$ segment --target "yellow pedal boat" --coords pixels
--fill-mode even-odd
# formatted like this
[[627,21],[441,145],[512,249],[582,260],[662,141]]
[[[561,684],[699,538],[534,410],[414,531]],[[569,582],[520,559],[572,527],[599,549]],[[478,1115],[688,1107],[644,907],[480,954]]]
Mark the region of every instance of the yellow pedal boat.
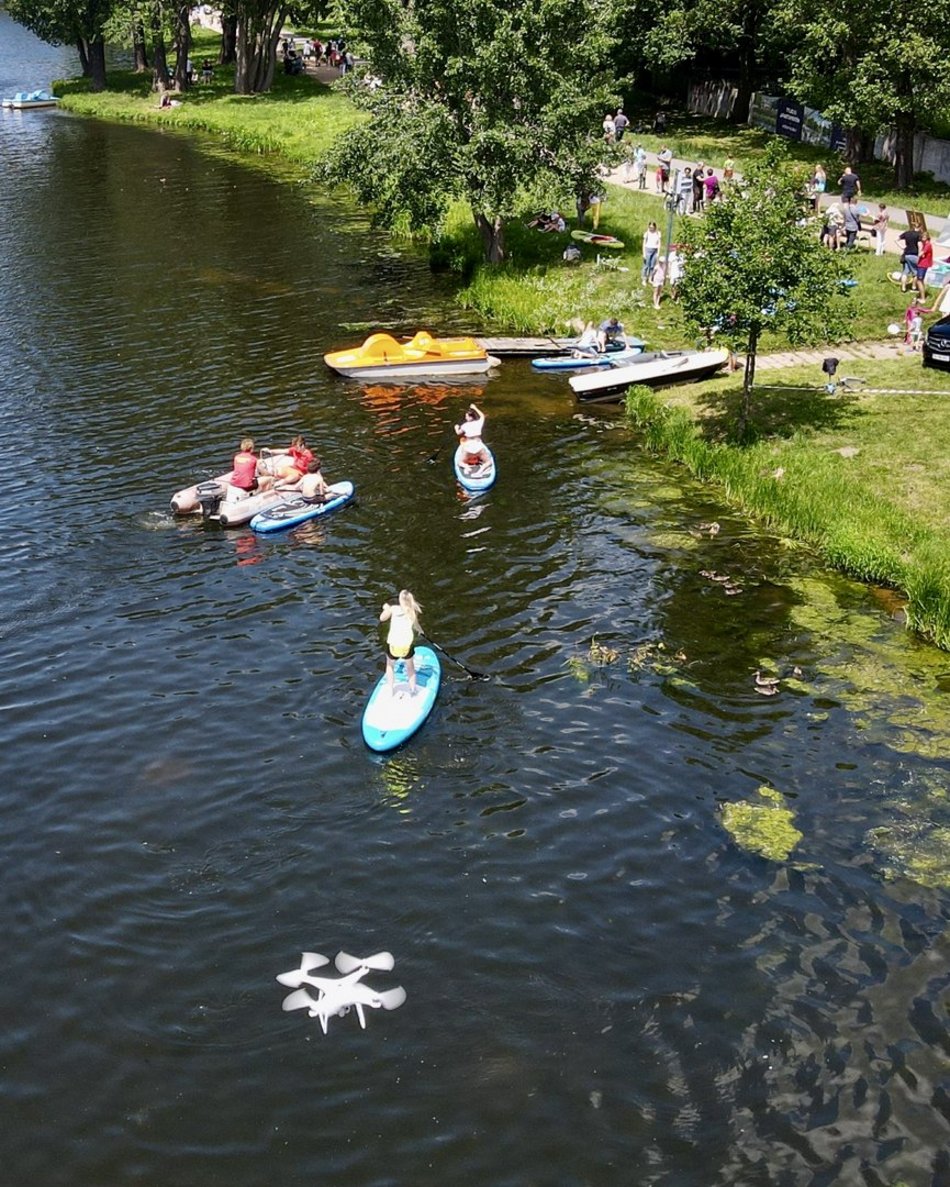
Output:
[[470,337],[450,338],[436,338],[426,331],[419,331],[408,341],[400,342],[387,333],[375,333],[357,347],[325,354],[324,361],[329,367],[344,376],[363,379],[394,379],[439,376],[445,377],[482,373],[500,362]]

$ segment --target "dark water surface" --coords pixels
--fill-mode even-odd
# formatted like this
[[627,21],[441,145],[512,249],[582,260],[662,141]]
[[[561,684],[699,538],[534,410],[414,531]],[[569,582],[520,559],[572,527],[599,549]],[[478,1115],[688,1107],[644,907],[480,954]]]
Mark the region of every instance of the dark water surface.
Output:
[[[948,1183],[947,893],[930,887],[872,829],[939,847],[948,776],[947,658],[905,636],[870,590],[817,570],[807,554],[752,527],[674,471],[644,456],[616,417],[579,415],[564,383],[508,363],[483,386],[362,387],[332,378],[321,353],[364,336],[360,323],[443,329],[458,320],[419,262],[371,234],[339,205],[155,132],[83,122],[54,112],[0,117],[0,412],[8,494],[3,505],[0,699],[5,968],[0,988],[3,1182],[44,1187],[475,1184],[564,1187]],[[274,445],[303,429],[317,445],[330,475],[355,481],[359,504],[325,521],[273,539],[171,520],[171,492],[226,462],[243,431]],[[381,666],[378,607],[403,584],[417,592],[431,636],[492,681],[476,684],[450,664],[435,715],[407,748],[383,760],[363,749],[358,717]],[[332,1020],[327,1038],[302,1013],[282,1014],[276,976],[307,950],[339,950],[392,950],[407,1003],[397,1012]],[[780,790],[803,835],[790,863],[771,862],[738,848],[723,827],[722,803],[749,800],[763,783]],[[447,428],[474,395],[485,402],[501,477],[490,495],[467,503],[452,483]],[[56,76],[56,56],[0,17],[3,92]],[[756,692],[753,672],[799,667],[774,698]],[[707,571],[734,574],[744,592],[730,598]],[[617,658],[600,665],[588,657],[593,636]],[[688,529],[715,518],[717,537],[697,539]]]

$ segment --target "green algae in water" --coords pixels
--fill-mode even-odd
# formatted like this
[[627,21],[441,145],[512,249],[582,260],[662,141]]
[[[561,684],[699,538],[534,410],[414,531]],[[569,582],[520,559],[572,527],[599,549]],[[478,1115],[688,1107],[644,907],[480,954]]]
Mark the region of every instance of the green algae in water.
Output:
[[770,860],[777,861],[786,861],[804,835],[794,826],[794,814],[785,805],[784,797],[778,791],[762,785],[757,792],[757,800],[727,803],[722,808],[724,826],[739,847]]
[[882,875],[889,880],[904,877],[926,888],[944,890],[950,888],[950,827],[919,819],[901,821],[869,830],[866,836],[867,843],[879,853],[884,863],[881,868]]

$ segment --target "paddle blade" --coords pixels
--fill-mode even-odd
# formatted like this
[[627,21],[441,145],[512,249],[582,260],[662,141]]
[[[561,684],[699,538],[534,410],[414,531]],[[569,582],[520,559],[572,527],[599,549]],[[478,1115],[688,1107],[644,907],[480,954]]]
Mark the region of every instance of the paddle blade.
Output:
[[402,986],[378,994],[379,1004],[386,1010],[393,1010],[401,1006],[406,1000],[407,994]]
[[282,1003],[282,1011],[287,1012],[304,1008],[309,1008],[315,1005],[314,999],[309,994],[306,989],[299,989],[285,997]]
[[389,952],[384,951],[365,958],[357,958],[342,951],[335,958],[336,968],[343,974],[348,974],[362,967],[369,969],[384,971],[389,971],[394,968],[394,956]]

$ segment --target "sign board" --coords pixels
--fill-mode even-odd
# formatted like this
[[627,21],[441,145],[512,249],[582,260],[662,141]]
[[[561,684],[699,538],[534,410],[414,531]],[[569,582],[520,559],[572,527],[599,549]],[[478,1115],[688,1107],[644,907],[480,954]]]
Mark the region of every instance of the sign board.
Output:
[[801,140],[805,113],[803,105],[791,99],[781,98],[777,101],[775,130],[778,134],[792,139]]
[[914,210],[907,209],[905,212],[907,217],[908,224],[910,229],[917,232],[923,232],[928,229],[924,213]]
[[846,136],[845,131],[840,124],[832,123],[829,136],[829,148],[833,151],[843,151],[846,147]]

